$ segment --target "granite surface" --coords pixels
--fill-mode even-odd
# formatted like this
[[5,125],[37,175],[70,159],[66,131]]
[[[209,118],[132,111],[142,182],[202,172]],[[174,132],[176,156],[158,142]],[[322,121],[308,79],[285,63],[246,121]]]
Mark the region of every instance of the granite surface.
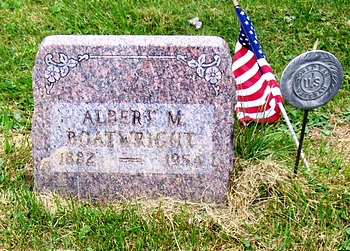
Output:
[[94,198],[102,200],[112,200],[145,197],[156,198],[160,196],[168,196],[184,200],[225,203],[228,178],[232,167],[234,154],[232,141],[233,133],[233,114],[235,86],[231,70],[231,57],[226,42],[219,37],[199,36],[89,36],[49,36],[44,39],[39,49],[33,71],[34,113],[32,127],[33,153],[35,173],[35,186],[38,191],[49,190],[65,195],[71,195],[81,198]]

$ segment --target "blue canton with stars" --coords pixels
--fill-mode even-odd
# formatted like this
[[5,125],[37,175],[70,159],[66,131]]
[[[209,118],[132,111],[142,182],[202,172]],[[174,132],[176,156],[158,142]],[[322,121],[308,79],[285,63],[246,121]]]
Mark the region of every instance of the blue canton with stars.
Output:
[[241,8],[237,7],[236,12],[241,24],[239,36],[238,40],[240,44],[246,48],[254,53],[257,59],[264,58],[265,58],[265,56],[259,41],[256,34],[254,27],[248,16]]

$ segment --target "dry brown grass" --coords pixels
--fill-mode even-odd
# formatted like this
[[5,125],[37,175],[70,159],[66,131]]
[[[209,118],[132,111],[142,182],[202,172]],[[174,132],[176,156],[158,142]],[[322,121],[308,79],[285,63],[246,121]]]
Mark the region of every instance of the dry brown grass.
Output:
[[349,125],[345,124],[341,124],[343,125],[336,125],[333,130],[331,134],[330,139],[331,139],[328,144],[328,147],[336,147],[342,151],[344,155],[344,159],[346,163],[350,163],[350,129]]
[[278,196],[278,194],[281,189],[285,189],[281,184],[289,184],[292,176],[292,171],[283,166],[268,160],[266,161],[259,161],[254,164],[246,163],[241,161],[238,165],[241,170],[232,177],[228,194],[229,204],[228,209],[230,213],[226,220],[226,224],[231,231],[238,232],[242,229],[243,225],[254,227],[263,216],[263,213],[272,198]]
[[334,123],[335,125],[330,135],[324,135],[321,128],[312,128],[308,137],[309,139],[315,143],[315,145],[323,141],[327,141],[326,147],[329,149],[336,149],[338,153],[339,152],[343,154],[345,164],[350,164],[350,128],[348,124],[338,124]]

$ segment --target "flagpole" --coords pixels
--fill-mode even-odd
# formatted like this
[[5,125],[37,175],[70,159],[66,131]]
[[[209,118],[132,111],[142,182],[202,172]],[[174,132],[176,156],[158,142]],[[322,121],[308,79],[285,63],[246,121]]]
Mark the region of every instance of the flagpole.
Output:
[[234,7],[240,6],[239,5],[239,4],[237,0],[233,0]]
[[[286,122],[289,130],[291,134],[297,148],[299,148],[299,141],[293,128],[288,116],[284,107],[282,103],[278,103],[279,107]],[[310,168],[305,156],[305,155],[302,149],[301,148],[300,156],[303,160],[304,164],[308,171],[310,171]]]

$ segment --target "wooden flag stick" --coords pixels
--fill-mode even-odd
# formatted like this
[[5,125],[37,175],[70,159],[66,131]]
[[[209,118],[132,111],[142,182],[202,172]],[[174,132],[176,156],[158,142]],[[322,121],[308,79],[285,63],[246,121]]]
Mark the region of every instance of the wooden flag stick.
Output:
[[[297,148],[298,150],[299,146],[299,141],[293,128],[288,116],[282,103],[278,103],[279,107],[286,122],[289,130],[291,134]],[[304,164],[308,171],[310,171],[310,168],[305,156],[305,155],[302,149],[301,148],[300,156],[303,160]]]
[[239,5],[239,4],[237,0],[233,0],[234,7],[240,6]]
[[317,50],[318,44],[319,44],[319,40],[317,39],[314,44],[313,49],[313,50]]

